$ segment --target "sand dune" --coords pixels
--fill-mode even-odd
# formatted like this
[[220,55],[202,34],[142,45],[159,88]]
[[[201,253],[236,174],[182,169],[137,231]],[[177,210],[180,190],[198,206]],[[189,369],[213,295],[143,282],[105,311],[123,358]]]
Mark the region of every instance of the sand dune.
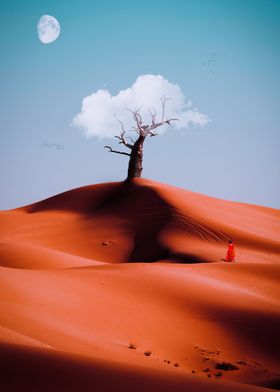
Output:
[[[273,209],[220,200],[143,179],[128,183],[112,183],[89,186],[69,191],[26,207],[0,213],[1,316],[0,339],[2,360],[5,365],[4,377],[0,382],[5,390],[58,390],[134,390],[243,391],[264,390],[255,385],[273,388],[279,388],[280,266],[280,212]],[[224,263],[228,238],[233,239],[237,249],[236,263]],[[16,379],[11,377],[12,370],[19,375]]]
[[279,231],[279,211],[267,208],[223,201],[180,189],[146,180],[135,180],[132,184],[124,183],[112,183],[89,186],[69,191],[26,207],[3,213],[3,226],[7,225],[10,229],[3,232],[5,242],[24,242],[88,258],[111,263],[117,262],[138,261],[146,262],[168,260],[183,262],[205,262],[216,261],[224,257],[227,238],[233,238],[238,246],[238,261],[261,261],[278,262],[280,250]]

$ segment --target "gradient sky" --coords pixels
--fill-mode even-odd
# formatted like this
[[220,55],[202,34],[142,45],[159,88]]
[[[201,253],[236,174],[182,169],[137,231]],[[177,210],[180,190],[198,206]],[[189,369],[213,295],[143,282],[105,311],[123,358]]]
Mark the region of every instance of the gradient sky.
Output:
[[[280,131],[279,119],[280,103],[280,1],[276,0],[188,0],[97,1],[89,0],[21,1],[1,2],[0,78],[1,82],[0,95],[1,139],[0,148],[0,209],[12,208],[31,203],[69,189],[93,183],[124,180],[127,168],[127,157],[108,153],[103,147],[104,143],[92,138],[87,140],[81,131],[70,126],[73,117],[81,110],[82,98],[105,86],[113,94],[128,87],[142,74],[160,74],[170,81],[179,85],[187,98],[192,100],[199,110],[211,118],[211,123],[202,128],[190,127],[186,130],[171,130],[161,136],[147,140],[144,152],[144,177],[220,198],[280,208]],[[60,21],[61,35],[55,42],[44,46],[37,37],[37,22],[43,14],[53,15]],[[64,148],[42,147],[43,142],[62,144]],[[210,67],[202,65],[210,59],[215,52],[215,64]]]

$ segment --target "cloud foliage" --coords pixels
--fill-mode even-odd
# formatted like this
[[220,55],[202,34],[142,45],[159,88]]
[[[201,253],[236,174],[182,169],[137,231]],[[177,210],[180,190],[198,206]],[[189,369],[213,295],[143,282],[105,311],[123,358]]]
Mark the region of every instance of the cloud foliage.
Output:
[[[120,125],[116,119],[115,115],[124,123],[125,129],[129,131],[135,125],[132,118],[131,114],[127,109],[135,110],[139,109],[143,119],[143,123],[150,123],[151,118],[148,110],[157,110],[157,120],[161,121],[161,114],[162,110],[161,97],[171,98],[166,102],[165,119],[172,118],[179,118],[172,123],[172,127],[179,128],[186,128],[191,124],[203,126],[209,122],[209,118],[204,114],[193,108],[191,101],[187,101],[180,87],[176,84],[171,83],[160,75],[140,75],[132,85],[132,86],[113,95],[107,90],[101,89],[84,98],[82,104],[81,112],[76,115],[72,121],[72,125],[78,127],[84,131],[87,137],[110,138],[119,133],[120,129]],[[168,129],[168,124],[156,130],[161,133]]]

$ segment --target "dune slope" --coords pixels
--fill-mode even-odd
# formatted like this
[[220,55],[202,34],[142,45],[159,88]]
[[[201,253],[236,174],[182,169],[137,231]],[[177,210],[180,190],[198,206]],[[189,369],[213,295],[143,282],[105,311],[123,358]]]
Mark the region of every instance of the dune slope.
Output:
[[[130,183],[114,183],[94,185],[72,190],[28,206],[0,213],[0,273],[1,285],[0,354],[5,364],[5,376],[0,382],[4,390],[56,390],[107,390],[132,389],[136,390],[243,391],[263,390],[255,385],[279,389],[279,366],[280,292],[279,288],[280,222],[278,210],[220,200],[146,180],[137,180]],[[233,238],[237,248],[236,263],[224,263],[228,238]],[[12,378],[12,370],[20,376],[16,379]]]
[[147,180],[138,179],[131,183],[112,183],[89,186],[69,191],[26,207],[2,213],[2,226],[10,229],[0,231],[6,244],[10,241],[36,245],[104,262],[145,262],[171,260],[182,262],[208,262],[220,260],[225,254],[225,247],[229,238],[233,238],[238,248],[238,259],[257,262],[260,258],[272,262],[277,262],[280,253],[279,228],[279,211],[268,208],[224,201]]

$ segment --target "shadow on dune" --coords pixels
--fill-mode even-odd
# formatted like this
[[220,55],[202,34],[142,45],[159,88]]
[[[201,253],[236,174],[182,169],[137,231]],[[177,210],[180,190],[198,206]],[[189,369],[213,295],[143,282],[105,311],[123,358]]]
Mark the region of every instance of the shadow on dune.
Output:
[[117,222],[119,229],[126,233],[134,244],[129,256],[125,261],[136,262],[152,262],[171,258],[174,262],[189,263],[207,262],[208,261],[190,253],[170,253],[170,249],[159,240],[159,233],[168,226],[184,233],[184,235],[198,238],[205,243],[209,242],[224,243],[227,237],[221,232],[194,217],[188,215],[166,202],[158,193],[154,187],[133,182],[109,183],[83,187],[65,192],[21,209],[30,214],[47,211],[67,211],[80,215],[84,220],[94,221],[97,217],[105,234],[110,222]]
[[[248,351],[248,359],[253,360],[260,357],[273,359],[277,362],[279,359],[279,344],[277,344],[279,340],[280,320],[277,306],[271,305],[271,311],[269,312],[260,308],[254,308],[250,309],[243,307],[243,303],[238,299],[230,305],[227,300],[224,304],[222,297],[221,301],[211,302],[206,302],[202,304],[205,319],[211,320],[221,327],[230,337],[232,343],[239,347],[246,347],[250,348],[250,354]],[[183,297],[181,303],[184,309],[190,306],[190,299]],[[266,366],[264,362],[263,364],[253,365],[256,367],[256,371],[261,370],[260,365]],[[196,307],[196,311],[199,307],[199,303],[194,300]],[[256,353],[256,358],[252,357],[252,353]],[[211,292],[208,291],[208,294],[211,298]],[[271,379],[276,377],[271,375]],[[269,299],[266,301],[269,303]]]
[[115,198],[124,188],[124,183],[109,183],[105,184],[90,185],[67,191],[38,202],[21,208],[20,209],[30,214],[48,211],[66,211],[81,214],[89,214],[94,213],[96,209],[105,205]]
[[152,374],[148,372],[140,371],[135,367],[127,367],[107,361],[87,359],[79,356],[51,350],[44,350],[25,346],[2,344],[0,346],[1,374],[0,384],[1,390],[6,392],[23,391],[38,391],[42,392],[59,391],[75,392],[80,391],[121,391],[130,390],[142,392],[150,387],[157,388],[162,391],[176,390],[181,391],[185,390],[188,381],[182,377],[169,377],[164,374]]
[[156,191],[149,187],[140,186],[133,183],[125,183],[120,185],[116,192],[108,197],[95,209],[94,216],[99,216],[109,222],[112,220],[118,220],[122,221],[133,239],[134,246],[127,261],[133,262],[148,261],[152,262],[166,257],[170,250],[160,242],[158,236],[162,229],[168,225],[172,218],[172,210],[168,204],[159,196]]
[[0,344],[0,351],[1,368],[0,389],[7,392],[21,391],[25,392],[34,391],[46,392],[55,391],[59,392],[98,391],[129,391],[140,392],[153,390],[164,392],[175,391],[179,392],[183,391],[196,392],[202,391],[213,392],[221,392],[226,391],[230,392],[255,391],[256,387],[239,383],[217,382],[205,380],[201,378],[168,371],[162,371],[128,365],[124,365],[102,360],[96,360],[58,351],[40,349],[31,347],[7,344]]
[[189,264],[203,263],[207,263],[209,261],[204,258],[190,253],[176,252],[177,253],[173,252],[167,255],[166,259],[171,262],[181,263],[184,264],[184,263]]
[[262,382],[260,385],[264,387],[276,390],[280,390],[280,376],[278,376],[278,377],[272,380]]
[[105,228],[112,221],[120,221],[119,226],[129,233],[134,243],[134,248],[126,261],[136,262],[145,261],[153,262],[166,257],[170,251],[164,245],[159,242],[158,235],[164,226],[165,227],[172,218],[172,212],[168,204],[163,201],[152,188],[137,185],[133,183],[122,182],[122,183],[103,184],[85,187],[66,192],[29,206],[23,208],[27,213],[32,214],[47,211],[67,211],[80,214],[84,219],[89,220],[98,218],[105,223]]

